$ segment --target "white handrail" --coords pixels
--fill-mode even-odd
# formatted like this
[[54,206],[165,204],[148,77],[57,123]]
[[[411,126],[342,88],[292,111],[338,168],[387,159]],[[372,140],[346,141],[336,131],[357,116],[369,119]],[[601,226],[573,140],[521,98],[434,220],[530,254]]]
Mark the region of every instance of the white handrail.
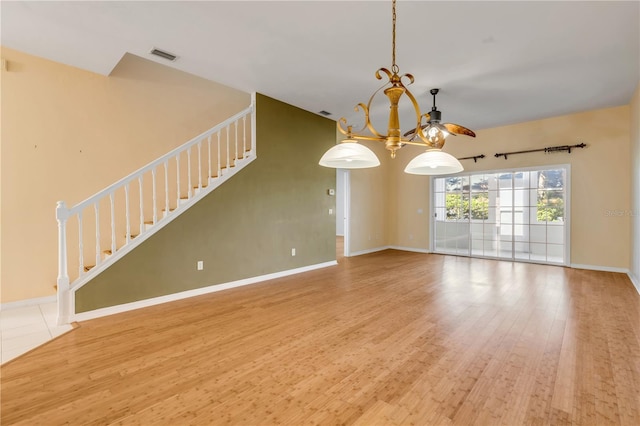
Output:
[[[185,143],[70,208],[62,201],[57,203],[56,216],[58,224],[58,324],[64,324],[73,319],[75,291],[98,274],[152,235],[180,214],[256,158],[255,131],[255,93],[250,106]],[[164,169],[164,214],[158,219],[158,198],[156,182],[158,168]],[[177,197],[175,208],[170,208],[169,163],[176,158],[175,179]],[[78,223],[78,244],[70,247],[67,236],[69,219],[75,217]],[[188,188],[186,197],[182,196],[180,181],[180,162],[184,160],[186,150]],[[93,207],[95,218],[95,236],[90,228],[84,233],[83,213],[88,207]],[[194,191],[192,180],[191,148],[197,146],[198,191]],[[226,130],[226,170],[221,174],[220,135]],[[101,252],[101,225],[110,230],[109,236],[108,251]],[[78,276],[72,280],[68,272],[71,258],[78,261]],[[99,215],[100,202],[108,197],[110,215]],[[115,208],[116,191],[124,197],[124,211]],[[251,138],[247,147],[246,135],[246,115],[250,115]],[[212,175],[212,155],[217,151],[217,176]],[[215,151],[211,149],[211,137],[216,134],[218,143]],[[124,238],[124,244],[119,246],[116,240],[116,230],[121,233],[120,237]],[[207,159],[203,158],[202,141],[207,140]],[[203,162],[208,174],[206,186],[202,180]],[[135,202],[135,193],[131,194],[131,183],[138,191],[139,204]],[[238,124],[243,126],[243,138],[239,141]],[[235,136],[232,143],[229,126],[235,127]],[[95,265],[83,264],[86,259],[95,260]],[[133,234],[136,223],[139,219],[139,233]],[[145,211],[153,215],[145,224]],[[151,185],[151,191],[143,191],[144,185]],[[85,247],[84,238],[94,243]],[[151,172],[150,180],[143,178],[144,174]],[[228,168],[232,165],[237,167],[232,171]],[[85,248],[90,255],[85,257]]]
[[182,145],[153,161],[127,176],[123,178],[90,197],[70,208],[70,214],[77,213],[93,203],[97,200],[102,198],[110,192],[123,186],[127,183],[131,182],[140,175],[152,170],[167,159],[172,158],[176,155],[187,150],[204,138],[214,134],[224,128],[243,117],[254,112],[254,106],[253,104],[244,110],[238,113],[212,128],[199,135]]

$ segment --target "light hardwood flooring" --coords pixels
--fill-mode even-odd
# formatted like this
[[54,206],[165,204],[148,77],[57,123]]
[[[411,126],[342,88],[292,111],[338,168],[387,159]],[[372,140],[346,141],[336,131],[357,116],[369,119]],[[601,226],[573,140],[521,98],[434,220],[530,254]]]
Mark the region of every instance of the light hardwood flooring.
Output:
[[624,274],[387,250],[353,258],[341,258],[337,266],[267,282],[81,323],[76,329],[2,366],[2,425],[113,424],[225,424],[256,425],[351,424],[482,425],[505,424],[640,425],[640,297]]

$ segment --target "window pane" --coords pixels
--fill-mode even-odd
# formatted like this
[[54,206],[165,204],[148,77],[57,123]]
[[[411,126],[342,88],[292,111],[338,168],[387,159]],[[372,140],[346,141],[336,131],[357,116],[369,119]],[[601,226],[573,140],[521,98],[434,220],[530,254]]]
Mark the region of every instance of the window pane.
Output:
[[546,226],[544,225],[531,225],[530,228],[530,241],[533,243],[546,243]]
[[557,263],[564,263],[564,246],[555,244],[547,244],[547,261]]
[[488,177],[484,175],[480,174],[481,175],[472,175],[471,178],[471,191],[474,192],[484,192],[488,191],[489,188]]
[[510,173],[502,173],[500,174],[499,175],[499,188],[502,189],[512,188],[512,174]]
[[547,243],[554,244],[564,244],[564,225],[558,225],[554,223],[547,226]]
[[482,193],[476,193],[472,194],[471,203],[471,219],[476,220],[489,220],[489,196],[487,191]]
[[519,188],[528,189],[529,187],[529,180],[530,172],[526,171],[528,172],[517,172],[514,176],[514,188],[518,189]]

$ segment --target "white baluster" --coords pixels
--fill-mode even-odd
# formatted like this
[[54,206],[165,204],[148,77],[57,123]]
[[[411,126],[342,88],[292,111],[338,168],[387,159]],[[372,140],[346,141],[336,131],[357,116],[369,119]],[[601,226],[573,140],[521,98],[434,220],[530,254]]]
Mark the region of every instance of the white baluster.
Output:
[[116,237],[115,216],[114,193],[112,192],[109,194],[110,200],[111,225],[111,255],[115,254],[116,248]]
[[168,176],[168,160],[164,162],[164,171],[165,191],[165,215],[169,215],[169,197]]
[[152,187],[153,209],[153,224],[155,225],[157,222],[157,200],[156,179],[156,168],[152,168]]
[[246,154],[246,115],[242,117],[243,123],[243,154],[242,152],[243,157],[243,159]]
[[70,308],[70,298],[68,268],[67,255],[67,249],[66,226],[69,216],[69,212],[65,205],[64,201],[57,201],[56,216],[58,224],[58,266],[57,289],[58,309],[57,324],[62,325],[69,322]]
[[211,135],[209,135],[208,140],[208,169],[207,184],[209,184],[209,180],[211,179],[212,175],[211,153]]
[[227,157],[226,161],[226,165],[227,171],[230,171],[230,137],[229,126],[227,126],[226,129],[226,136],[227,134],[226,141],[226,157]]
[[84,258],[83,249],[83,229],[82,212],[81,210],[78,214],[78,224],[79,230],[78,234],[79,248],[79,276],[82,276],[84,273],[84,261],[83,256]]
[[99,201],[97,201],[94,205],[95,216],[96,226],[96,267],[100,264],[102,260],[101,256],[100,237],[100,231],[99,208]]
[[199,141],[197,145],[198,151],[198,187],[201,191],[202,188],[202,184],[201,157],[201,141]]
[[181,194],[180,187],[180,154],[176,154],[177,174],[177,199],[176,206],[179,207],[180,203]]
[[191,168],[191,149],[190,147],[187,151],[187,158],[188,166],[187,164],[188,178],[188,185],[187,198],[190,199],[192,195],[192,189]]
[[234,123],[235,135],[234,144],[235,150],[235,154],[234,163],[236,163],[238,159],[238,121],[235,121]]
[[220,148],[221,142],[221,136],[220,131],[218,131],[217,136],[217,177],[221,177],[221,146]]
[[129,202],[129,183],[126,183],[124,187],[125,193],[125,208],[126,230],[126,244],[130,244],[129,243],[131,239],[130,221]]
[[140,213],[139,222],[140,228],[139,232],[141,235],[144,231],[144,224],[143,203],[143,184],[142,180],[144,175],[140,175],[139,180],[138,178],[139,188],[139,209]]

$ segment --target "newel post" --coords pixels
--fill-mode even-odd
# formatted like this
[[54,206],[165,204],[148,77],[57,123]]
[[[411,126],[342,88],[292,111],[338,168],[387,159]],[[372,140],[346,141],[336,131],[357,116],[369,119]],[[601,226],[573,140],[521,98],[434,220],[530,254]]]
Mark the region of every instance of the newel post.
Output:
[[58,201],[56,209],[56,217],[58,224],[58,269],[57,286],[58,314],[57,321],[58,325],[68,324],[70,319],[70,310],[71,306],[70,299],[70,285],[67,264],[66,224],[69,217],[69,211],[66,207],[64,201]]

